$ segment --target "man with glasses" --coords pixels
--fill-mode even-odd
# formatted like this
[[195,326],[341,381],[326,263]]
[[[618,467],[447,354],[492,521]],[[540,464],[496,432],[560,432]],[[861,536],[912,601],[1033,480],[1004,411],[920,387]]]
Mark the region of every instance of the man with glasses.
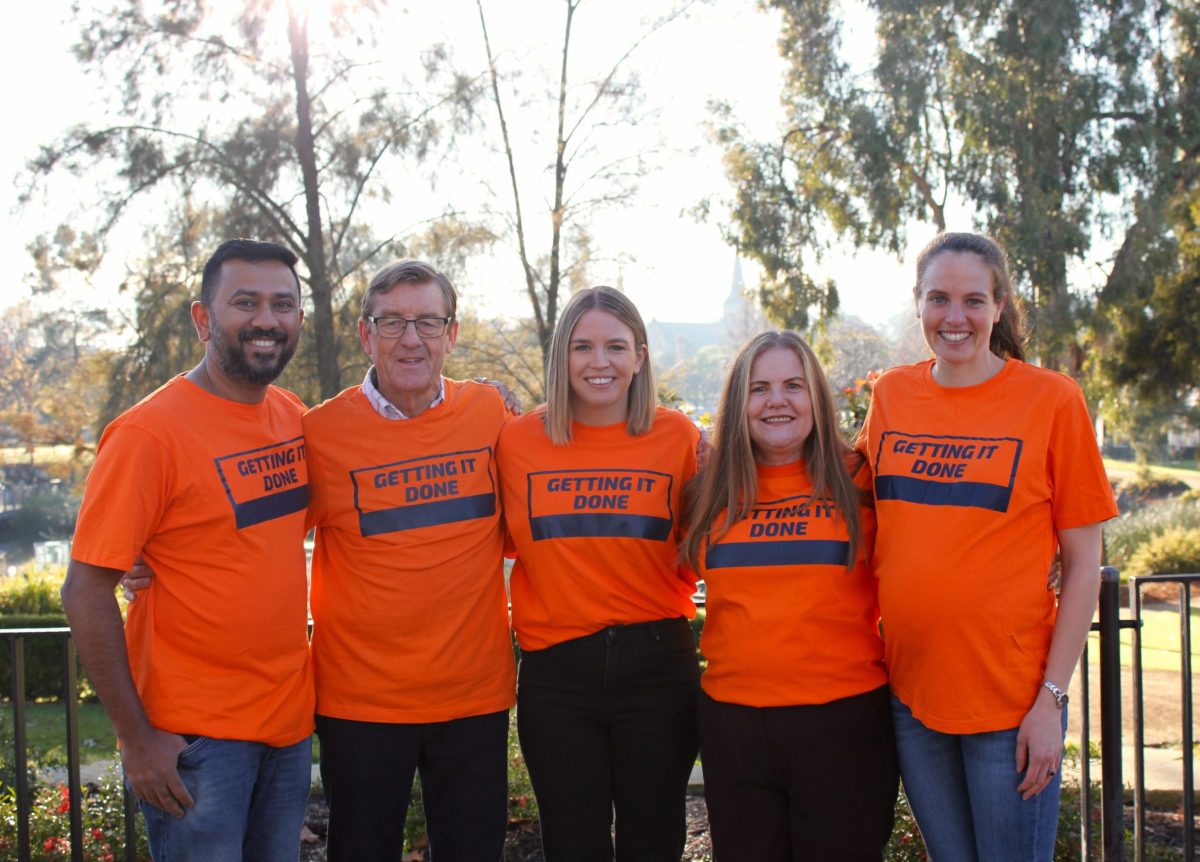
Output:
[[[110,423],[102,436],[87,483],[62,596],[78,649],[120,740],[126,781],[142,805],[153,859],[211,862],[295,862],[310,786],[313,691],[306,622],[304,539],[307,477],[299,398],[271,385],[294,354],[303,317],[295,253],[274,243],[234,239],[219,246],[203,270],[200,299],[191,306],[192,321],[206,352],[197,367],[176,377]],[[157,585],[130,607],[124,630],[113,588],[139,556],[154,570]]]
[[458,336],[455,291],[446,276],[421,261],[401,260],[384,267],[370,279],[357,328],[361,344],[373,363],[362,383],[310,410],[304,418],[311,495],[308,522],[316,528],[311,599],[322,782],[330,808],[328,856],[331,861],[400,858],[405,820],[414,773],[419,772],[431,850],[438,861],[501,859],[507,816],[507,729],[515,682],[502,563],[503,541],[494,458],[495,441],[509,413],[493,386],[445,379],[441,369]]

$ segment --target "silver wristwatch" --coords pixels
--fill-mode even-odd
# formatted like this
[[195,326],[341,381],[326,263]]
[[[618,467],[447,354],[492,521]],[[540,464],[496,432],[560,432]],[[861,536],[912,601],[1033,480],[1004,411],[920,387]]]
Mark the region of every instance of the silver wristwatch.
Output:
[[1068,694],[1051,681],[1047,680],[1043,682],[1043,686],[1050,691],[1054,698],[1057,706],[1060,710],[1068,704],[1069,699]]

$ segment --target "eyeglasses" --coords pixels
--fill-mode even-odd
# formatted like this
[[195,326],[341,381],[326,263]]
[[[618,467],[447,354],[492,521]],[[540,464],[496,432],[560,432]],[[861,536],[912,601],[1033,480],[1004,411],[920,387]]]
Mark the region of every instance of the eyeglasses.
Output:
[[413,324],[418,336],[425,339],[431,339],[440,337],[454,317],[424,317],[412,319],[401,317],[369,316],[365,317],[375,328],[377,333],[381,338],[396,339],[403,337],[409,324]]

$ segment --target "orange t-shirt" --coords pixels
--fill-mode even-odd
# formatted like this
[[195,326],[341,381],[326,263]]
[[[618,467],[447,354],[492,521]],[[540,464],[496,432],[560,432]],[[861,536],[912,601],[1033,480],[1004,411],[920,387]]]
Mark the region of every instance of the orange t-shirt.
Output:
[[887,371],[877,382],[860,445],[874,472],[878,530],[873,564],[878,578],[888,674],[893,691],[927,727],[947,733],[975,733],[1016,727],[1030,707],[1041,685],[1056,614],[1056,596],[1046,583],[1057,546],[1057,531],[1098,523],[1118,514],[1080,388],[1069,378],[1013,359],[992,379],[972,387],[942,387],[931,378],[932,360]]
[[699,432],[683,413],[658,407],[650,432],[629,436],[624,423],[596,428],[574,423],[570,445],[556,447],[547,435],[543,423],[544,407],[508,422],[501,436],[498,451],[506,522],[517,556],[510,580],[514,626],[521,649],[536,650],[593,633],[608,626],[695,615],[692,599],[696,582],[694,574],[678,565],[680,495],[683,484],[695,474]]
[[445,402],[411,419],[391,421],[379,416],[357,385],[307,412],[303,421],[309,456],[311,491],[308,523],[317,527],[312,574],[313,650],[319,715],[350,720],[397,723],[439,722],[508,709],[515,702],[515,676],[503,572],[503,534],[493,450],[508,413],[493,386],[445,380]]
[[72,558],[96,566],[126,571],[140,554],[155,573],[155,583],[130,606],[125,631],[132,676],[152,725],[166,731],[289,746],[311,733],[313,725],[313,689],[307,637],[304,540],[308,477],[300,421],[303,405],[293,394],[271,386],[260,404],[242,404],[215,396],[179,375],[116,419],[103,433],[87,484],[72,546]]
[[[873,690],[886,684],[875,580],[867,562],[874,535],[874,513],[868,504],[859,508],[864,550],[851,570],[844,565],[850,545],[845,522],[832,500],[812,501],[812,486],[802,461],[784,466],[758,466],[758,501],[747,516],[733,525],[714,546],[706,539],[700,550],[700,574],[707,586],[706,615],[701,648],[709,664],[700,683],[713,700],[759,707],[819,704]],[[870,474],[860,459],[855,480],[869,494]],[[723,525],[725,514],[721,513],[713,525]]]

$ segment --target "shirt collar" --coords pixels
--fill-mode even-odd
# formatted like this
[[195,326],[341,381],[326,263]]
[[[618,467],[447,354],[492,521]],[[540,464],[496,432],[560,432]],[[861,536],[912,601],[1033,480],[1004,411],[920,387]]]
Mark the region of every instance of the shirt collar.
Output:
[[[384,418],[390,420],[404,420],[409,418],[385,397],[378,388],[376,381],[376,370],[374,366],[368,369],[361,387],[364,394],[375,411]],[[426,409],[432,409],[445,401],[445,391],[444,378],[438,377],[438,394]]]

